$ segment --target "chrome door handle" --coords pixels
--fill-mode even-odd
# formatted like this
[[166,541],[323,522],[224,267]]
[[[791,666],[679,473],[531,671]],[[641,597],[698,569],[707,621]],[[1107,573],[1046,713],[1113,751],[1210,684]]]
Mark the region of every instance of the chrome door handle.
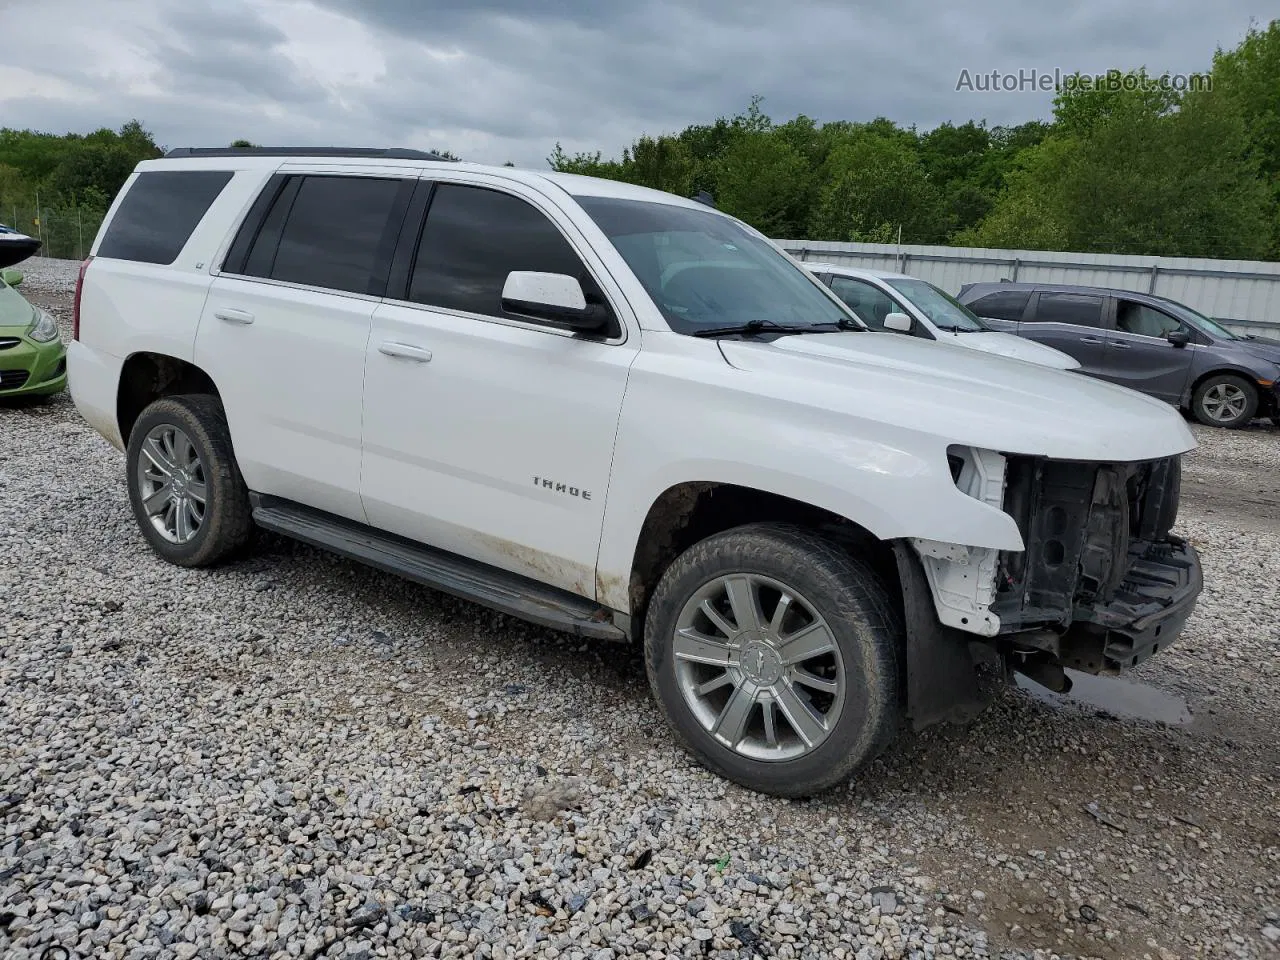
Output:
[[1079,342],[1090,344],[1099,344],[1103,342],[1099,338],[1091,337],[1081,337]]
[[418,362],[427,362],[431,360],[432,356],[431,352],[425,348],[393,341],[383,341],[379,347],[379,352],[390,357],[409,359]]
[[1118,340],[1111,341],[1111,346],[1118,349],[1130,349],[1132,345],[1127,342]]
[[226,322],[244,325],[252,324],[254,320],[253,314],[247,311],[236,308],[224,308],[213,311],[216,318]]

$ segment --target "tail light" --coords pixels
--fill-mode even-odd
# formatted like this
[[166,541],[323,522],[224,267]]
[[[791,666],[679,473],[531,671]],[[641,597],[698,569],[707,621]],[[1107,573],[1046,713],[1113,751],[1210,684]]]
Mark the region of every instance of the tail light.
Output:
[[80,328],[81,303],[83,284],[87,269],[94,258],[90,256],[83,260],[80,266],[74,295],[73,308],[72,329],[73,339],[79,341]]

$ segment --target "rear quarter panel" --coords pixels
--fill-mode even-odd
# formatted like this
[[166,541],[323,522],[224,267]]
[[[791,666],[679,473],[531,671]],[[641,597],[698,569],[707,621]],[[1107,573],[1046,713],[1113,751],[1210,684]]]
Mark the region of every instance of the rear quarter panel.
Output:
[[[120,361],[137,352],[161,353],[191,362],[194,354],[194,341],[210,280],[212,262],[272,171],[259,169],[238,171],[208,210],[173,263],[168,265],[101,258],[95,255],[111,219],[105,220],[90,253],[96,256],[86,273],[82,292],[80,341],[85,348]],[[192,169],[229,169],[212,160]],[[126,184],[126,190],[147,166],[143,163]],[[114,215],[125,190],[111,207]]]

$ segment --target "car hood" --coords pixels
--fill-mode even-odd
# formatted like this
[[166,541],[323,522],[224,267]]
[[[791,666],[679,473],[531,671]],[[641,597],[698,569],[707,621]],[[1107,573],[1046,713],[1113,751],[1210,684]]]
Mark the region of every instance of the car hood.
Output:
[[1249,355],[1280,365],[1280,341],[1273,340],[1268,338],[1253,338],[1239,341],[1239,346]]
[[851,332],[780,337],[774,341],[721,340],[721,349],[730,366],[764,377],[753,389],[806,405],[840,412],[915,433],[928,432],[948,442],[1012,453],[1067,459],[1120,462],[1155,459],[1191,451],[1197,444],[1182,416],[1171,406],[1127,388],[1086,377],[940,341]]
[[1062,370],[1079,369],[1080,362],[1066,353],[1035,341],[1000,332],[973,332],[954,334],[940,333],[940,338],[960,346],[1034,363]]

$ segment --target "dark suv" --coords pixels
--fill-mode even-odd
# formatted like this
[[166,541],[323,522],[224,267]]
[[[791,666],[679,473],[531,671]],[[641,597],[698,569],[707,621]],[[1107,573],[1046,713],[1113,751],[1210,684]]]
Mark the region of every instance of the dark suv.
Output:
[[1043,343],[1073,356],[1082,363],[1079,372],[1138,390],[1190,412],[1199,422],[1212,426],[1238,427],[1261,415],[1280,425],[1280,341],[1236,335],[1192,308],[1167,298],[1120,289],[1065,285],[995,282],[965,284],[957,295],[960,302],[998,329]]

